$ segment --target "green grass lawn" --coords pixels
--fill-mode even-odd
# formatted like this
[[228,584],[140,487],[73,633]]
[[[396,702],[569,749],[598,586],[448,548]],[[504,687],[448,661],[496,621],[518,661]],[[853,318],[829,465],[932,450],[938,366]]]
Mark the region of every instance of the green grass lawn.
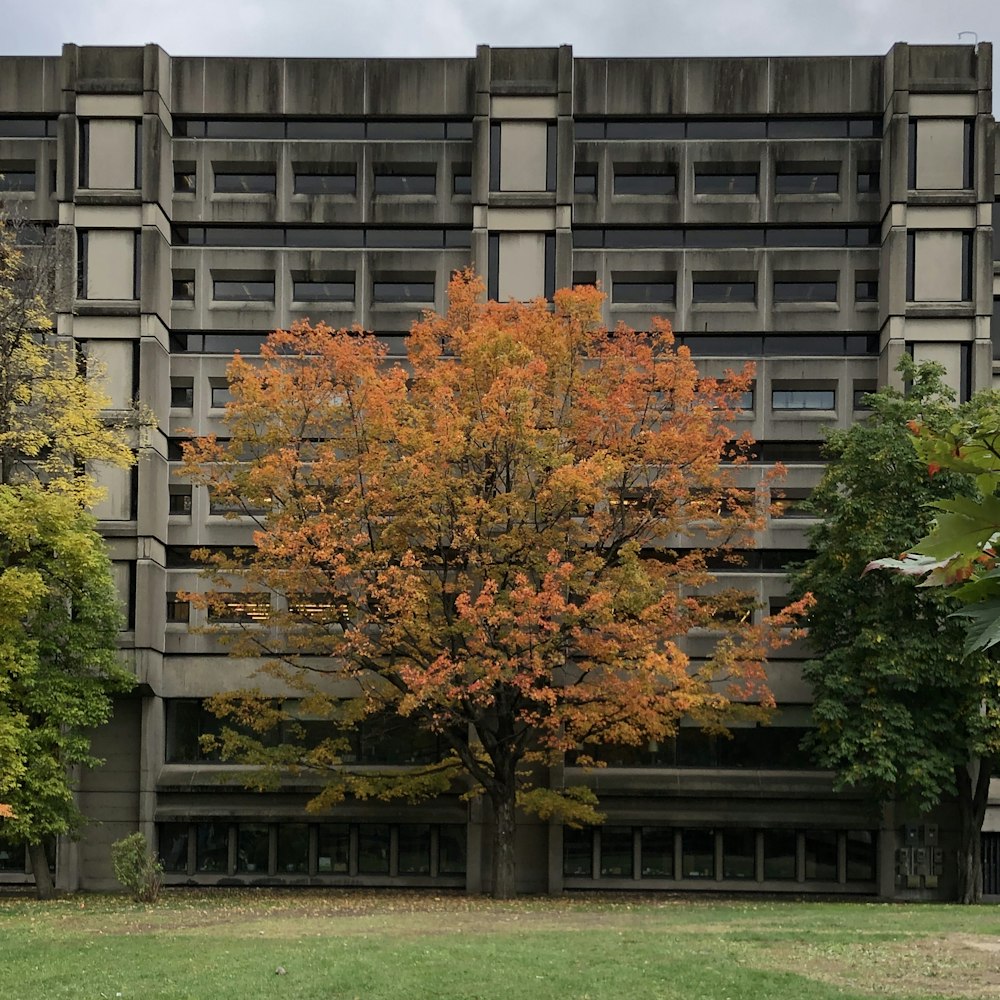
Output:
[[369,891],[180,891],[167,892],[157,906],[141,906],[116,896],[82,895],[44,904],[28,898],[0,898],[0,996],[6,1000],[56,1000],[62,998],[237,1000],[284,998],[327,1000],[537,1000],[818,1000],[871,997],[910,998],[1000,998],[1000,908],[695,899],[674,897],[577,896],[498,903],[476,897]]

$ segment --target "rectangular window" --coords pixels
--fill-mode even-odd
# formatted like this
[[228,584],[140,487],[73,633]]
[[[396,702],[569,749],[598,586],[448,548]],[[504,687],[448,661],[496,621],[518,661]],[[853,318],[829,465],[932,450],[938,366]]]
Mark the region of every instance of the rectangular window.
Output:
[[487,275],[487,294],[489,299],[494,301],[498,300],[500,240],[499,234],[491,232],[488,236]]
[[809,303],[814,302],[837,302],[837,281],[783,280],[776,280],[773,287],[774,301],[779,302]]
[[79,141],[78,184],[80,188],[89,188],[90,137],[90,121],[79,121]]
[[973,297],[973,234],[969,232],[962,232],[962,301],[970,301]]
[[436,191],[436,175],[432,172],[399,172],[376,169],[374,176],[374,194],[379,195],[433,195]]
[[[816,516],[803,508],[811,493],[811,488],[781,487],[772,493],[771,513],[773,517],[789,518],[806,517]],[[778,610],[782,609],[787,602],[781,598],[781,604]],[[772,609],[771,614],[776,613]]]
[[666,196],[676,194],[676,175],[672,173],[664,173],[621,171],[616,170],[614,174],[614,195],[652,196]]
[[17,169],[7,168],[0,164],[0,192],[35,192],[35,171],[31,169]]
[[390,870],[390,827],[386,824],[361,824],[358,829],[358,869],[360,874],[381,874],[388,875]]
[[317,832],[317,874],[348,874],[350,869],[350,828],[347,823],[340,824],[319,824]]
[[737,281],[733,282],[694,280],[692,287],[692,301],[696,303],[754,303],[756,298],[756,283],[752,281]]
[[171,486],[169,495],[168,514],[175,515],[190,516],[192,512],[192,495],[190,487],[177,487]]
[[564,877],[593,878],[593,830],[589,828],[575,829],[568,827],[563,827],[563,871]]
[[906,270],[906,297],[907,301],[913,301],[915,298],[915,263],[916,233],[913,231],[908,231],[906,235],[907,247]]
[[674,833],[672,828],[654,827],[643,827],[641,833],[641,874],[643,878],[657,878],[672,879],[674,875]]
[[172,873],[186,873],[188,866],[188,852],[190,825],[185,822],[180,823],[164,823],[158,825],[158,855],[165,872]]
[[263,823],[242,823],[237,827],[237,851],[236,872],[265,875],[269,873],[270,842],[270,827]]
[[490,192],[500,191],[501,155],[501,125],[496,123],[490,125],[489,167],[490,173]]
[[633,832],[631,827],[619,826],[605,826],[600,829],[600,877],[611,878],[633,878]]
[[963,188],[970,189],[975,188],[974,173],[975,162],[974,151],[974,122],[967,120],[964,124],[963,171]]
[[214,189],[216,193],[235,194],[276,194],[276,175],[272,172],[223,171],[215,170],[214,177]]
[[464,825],[456,824],[439,825],[438,832],[438,874],[444,876],[462,876],[466,874],[466,829]]
[[352,172],[322,173],[295,173],[293,190],[294,194],[313,195],[354,195],[356,191],[356,174]]
[[463,164],[455,167],[452,177],[452,191],[453,195],[472,195],[472,179],[471,166],[467,164]]
[[763,835],[764,845],[764,867],[763,876],[765,880],[794,881],[796,877],[797,837],[796,832],[791,830],[765,830]]
[[196,824],[196,872],[201,873],[226,874],[229,870],[229,827],[227,823],[217,822],[206,822]]
[[172,280],[172,301],[178,301],[193,302],[195,297],[195,282],[193,277],[180,277],[174,276]]
[[860,194],[874,194],[879,192],[880,188],[880,171],[876,168],[863,168],[858,171],[856,178],[856,191]]
[[353,302],[355,295],[355,286],[353,281],[321,281],[295,280],[293,287],[293,300],[301,302]]
[[829,389],[796,390],[792,389],[772,389],[772,408],[776,410],[835,410],[835,390]]
[[556,235],[548,232],[544,239],[544,296],[550,301],[554,298],[556,287]]
[[674,302],[676,293],[675,281],[646,281],[618,280],[614,279],[612,283],[612,303],[617,304],[668,304]]
[[596,164],[578,163],[575,168],[574,179],[574,194],[596,196],[597,188],[598,168]]
[[215,301],[240,302],[260,301],[274,302],[275,286],[274,280],[251,280],[217,279],[213,283],[213,297]]
[[917,165],[917,121],[911,118],[908,123],[907,135],[908,143],[907,149],[908,153],[907,166],[907,185],[909,190],[914,190],[916,187]]
[[856,302],[874,302],[878,300],[878,281],[871,279],[857,279],[854,286],[855,292],[854,296]]
[[77,255],[76,292],[77,298],[84,299],[88,298],[87,289],[88,261],[89,232],[85,230],[77,230]]
[[758,187],[758,174],[754,172],[743,172],[733,173],[700,171],[696,170],[694,190],[695,194],[715,195],[756,195]]
[[555,192],[557,181],[557,127],[556,123],[549,123],[546,130],[546,185],[545,190],[549,192]]
[[812,881],[837,881],[837,832],[828,830],[811,830],[804,833],[805,849],[805,878]]
[[184,408],[191,408],[193,405],[193,385],[187,384],[171,384],[171,396],[170,403],[171,407]]
[[245,592],[226,596],[221,602],[209,607],[208,620],[213,623],[236,624],[247,624],[265,622],[270,616],[271,608],[269,594],[260,592]]
[[874,881],[876,874],[876,859],[877,833],[873,831],[846,831],[846,878],[848,882],[861,881]]
[[711,879],[715,877],[715,834],[713,830],[699,829],[687,829],[682,831],[682,878]]
[[214,384],[211,388],[211,407],[216,408],[222,408],[232,401],[232,394],[228,385],[220,386]]
[[[187,624],[190,619],[190,605],[188,601],[178,599],[176,592],[168,592],[166,596],[166,620],[168,624]],[[180,494],[179,498],[188,500],[187,511],[174,509],[175,505],[171,503],[171,514],[182,513],[190,514],[190,494],[186,495]],[[173,493],[170,500],[174,499]]]
[[173,176],[173,189],[175,194],[195,194],[197,189],[197,176],[194,168],[179,168],[175,165]]
[[756,833],[752,830],[725,830],[723,834],[723,878],[728,879],[751,880],[755,879],[756,855]]
[[839,174],[835,172],[803,171],[779,167],[775,177],[775,194],[786,195],[837,194],[839,187]]
[[399,875],[429,875],[431,858],[431,829],[429,824],[400,824],[397,830],[398,843],[397,850],[397,869]]
[[309,868],[309,826],[304,823],[283,823],[277,827],[277,875],[306,874]]
[[375,280],[373,284],[373,301],[387,303],[434,303],[434,282],[415,280],[411,281]]

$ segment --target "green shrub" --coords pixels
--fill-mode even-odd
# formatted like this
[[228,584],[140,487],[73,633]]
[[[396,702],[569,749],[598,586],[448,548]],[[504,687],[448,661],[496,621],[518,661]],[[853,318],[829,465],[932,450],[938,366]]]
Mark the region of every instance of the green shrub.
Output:
[[111,853],[114,875],[129,891],[137,902],[152,903],[156,901],[161,885],[163,868],[157,857],[149,850],[145,836],[139,831],[112,844]]

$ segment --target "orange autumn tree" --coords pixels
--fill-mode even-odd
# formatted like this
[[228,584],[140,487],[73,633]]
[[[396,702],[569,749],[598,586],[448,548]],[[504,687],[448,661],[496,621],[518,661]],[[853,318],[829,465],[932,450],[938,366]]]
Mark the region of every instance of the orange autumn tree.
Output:
[[[324,775],[325,787],[311,807],[325,810],[346,795],[417,798],[457,787],[486,795],[492,807],[492,889],[499,898],[515,893],[514,835],[516,807],[576,824],[601,820],[586,789],[535,783],[542,767],[572,750],[590,764],[601,744],[637,745],[671,736],[683,716],[714,730],[771,705],[762,662],[788,618],[752,625],[740,595],[712,592],[706,560],[732,547],[745,547],[762,520],[763,507],[732,475],[750,441],[736,442],[726,424],[753,377],[751,368],[721,380],[701,378],[686,349],[674,347],[669,323],[657,321],[651,334],[600,325],[602,293],[589,287],[557,292],[554,305],[484,302],[481,279],[464,272],[451,281],[446,315],[428,314],[411,329],[408,366],[391,365],[374,336],[303,323],[269,336],[259,363],[233,359],[227,439],[202,438],[186,450],[185,474],[210,488],[216,500],[258,518],[252,549],[209,556],[214,590],[191,598],[210,608],[234,600],[227,588],[278,595],[268,622],[241,629],[234,652],[267,656],[265,668],[296,700],[266,699],[260,688],[216,697],[212,708],[231,724],[222,732],[222,753],[267,768],[275,781],[290,767]],[[300,732],[295,720],[332,717],[344,724],[386,710],[407,717],[437,736],[447,753],[433,765],[380,774],[339,765],[339,739],[265,746],[267,729]],[[689,661],[680,640],[697,627],[718,630],[712,658]]]

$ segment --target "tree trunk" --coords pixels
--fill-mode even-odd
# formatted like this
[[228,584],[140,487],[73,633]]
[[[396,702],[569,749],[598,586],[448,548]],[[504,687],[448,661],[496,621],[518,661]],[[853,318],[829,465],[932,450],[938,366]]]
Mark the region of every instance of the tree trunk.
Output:
[[981,832],[987,805],[993,762],[987,758],[981,758],[971,766],[978,768],[974,784],[968,767],[960,767],[955,770],[959,794],[960,836],[958,859],[957,901],[963,904],[976,904],[982,901],[983,879],[981,845]]
[[490,797],[493,808],[492,871],[492,896],[496,899],[513,899],[516,895],[516,870],[515,847],[516,813],[515,787],[512,781],[509,785],[497,789]]
[[54,898],[56,894],[54,883],[49,868],[45,847],[42,843],[29,843],[28,851],[34,876],[38,899],[45,900]]

